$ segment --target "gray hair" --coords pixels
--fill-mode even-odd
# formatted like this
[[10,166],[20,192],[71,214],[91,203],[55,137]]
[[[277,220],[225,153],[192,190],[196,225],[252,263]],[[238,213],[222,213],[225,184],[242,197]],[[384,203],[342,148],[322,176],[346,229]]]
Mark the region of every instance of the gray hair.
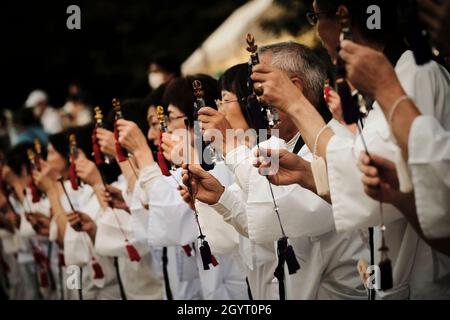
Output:
[[323,96],[323,90],[325,81],[327,77],[326,69],[323,62],[321,60],[313,51],[313,50],[301,44],[290,41],[272,44],[259,48],[259,54],[269,53],[272,55],[270,64],[286,72],[291,76],[296,76],[301,80],[303,87],[303,93],[308,100],[317,107]]

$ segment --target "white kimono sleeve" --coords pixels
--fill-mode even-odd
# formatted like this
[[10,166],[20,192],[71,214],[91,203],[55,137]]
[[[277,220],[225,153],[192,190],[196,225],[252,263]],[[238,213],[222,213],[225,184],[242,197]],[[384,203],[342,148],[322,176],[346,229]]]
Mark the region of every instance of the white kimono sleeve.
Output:
[[143,256],[149,253],[147,242],[137,241],[132,230],[131,215],[127,212],[123,210],[108,208],[106,208],[101,210],[99,219],[97,221],[97,229],[95,246],[96,252],[103,256],[114,257],[128,257],[128,253],[126,248],[127,240],[129,244],[134,246],[141,256]]
[[247,216],[245,205],[240,196],[235,194],[243,191],[236,185],[238,184],[234,184],[229,187],[225,189],[219,200],[216,204],[210,205],[217,213],[221,215],[224,221],[234,227],[237,232],[244,237],[248,237],[248,233]]
[[[238,251],[239,241],[239,234],[233,227],[233,226],[225,222],[219,214],[210,206],[197,200],[196,202],[196,206],[201,227],[211,248],[211,252],[215,255],[226,255]],[[232,174],[223,162],[217,162],[213,170],[209,172],[214,177],[225,187],[231,185],[233,179]]]
[[[236,163],[230,165],[235,174],[236,180],[247,196],[246,207],[249,238],[257,243],[262,244],[278,240],[282,234],[275,211],[268,180],[259,174],[257,169],[253,167],[251,160],[252,153],[242,149],[246,147],[239,147],[228,154],[226,158],[227,163]],[[272,185],[274,196],[279,210],[281,222],[287,237],[316,236],[334,229],[334,223],[331,211],[331,206],[322,199],[312,192],[297,185],[281,186]],[[286,148],[283,140],[272,137],[269,142],[272,148]],[[309,152],[305,145],[299,153],[302,157],[307,157]]]
[[[357,161],[360,155],[364,150],[364,145],[359,135],[355,143],[350,139],[334,136],[327,145],[327,162],[330,190],[336,229],[342,231],[364,228],[380,224],[380,206],[378,202],[373,200],[363,192],[362,175],[357,166]],[[449,92],[449,75],[434,62],[421,66],[417,66],[411,51],[407,51],[402,55],[395,68],[399,80],[408,96],[413,99],[423,114],[434,115],[442,124],[448,113],[445,109],[445,98]],[[383,113],[376,101],[366,121],[362,134],[368,149],[369,153],[379,155],[393,162],[399,150],[398,146],[392,142],[389,129]],[[392,222],[402,217],[399,211],[391,205],[384,204],[383,208],[385,224]]]
[[450,132],[444,130],[437,120],[433,117],[427,116],[420,116],[414,121],[410,131],[409,140],[409,164],[411,171],[415,194],[417,215],[422,230],[425,236],[431,238],[439,238],[450,237]]
[[197,226],[195,222],[195,217],[193,212],[182,199],[177,188],[177,181],[181,181],[181,169],[172,172],[173,177],[166,177],[161,174],[158,166],[155,164],[142,170],[139,177],[139,182],[144,193],[143,198],[148,199],[149,208],[148,227],[148,235],[149,245],[158,247],[167,246],[185,245],[194,242],[198,234]]

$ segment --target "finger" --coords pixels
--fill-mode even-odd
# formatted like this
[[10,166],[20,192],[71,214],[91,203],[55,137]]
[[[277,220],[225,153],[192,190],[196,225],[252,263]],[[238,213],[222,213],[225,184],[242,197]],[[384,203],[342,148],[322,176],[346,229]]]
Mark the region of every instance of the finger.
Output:
[[371,164],[379,168],[379,169],[388,170],[396,170],[396,167],[394,163],[382,157],[375,155],[371,155]]
[[272,153],[274,153],[274,150],[272,149],[268,149],[261,147],[256,149],[255,154],[256,157],[265,157],[263,158],[271,157]]
[[362,46],[357,44],[354,42],[350,40],[342,40],[340,44],[341,51],[343,51],[350,54],[354,54],[358,52],[362,47]]
[[362,181],[365,186],[372,187],[379,187],[381,182],[379,177],[375,177],[363,176],[362,179]]
[[189,174],[186,173],[182,175],[182,180],[184,184],[185,182],[185,184],[189,181],[190,177]]
[[109,193],[113,194],[121,192],[118,188],[115,187],[110,185],[106,185],[106,191]]
[[198,120],[199,121],[203,123],[201,124],[206,124],[212,121],[213,119],[213,117],[209,115],[200,115],[199,113]]
[[200,120],[200,116],[214,116],[218,114],[218,111],[210,107],[202,107],[198,112],[199,118]]
[[365,175],[369,177],[377,177],[379,176],[377,168],[373,166],[369,166],[361,164],[358,165],[358,166],[361,172]]
[[353,54],[341,49],[339,52],[339,55],[346,64],[349,64],[351,61]]
[[371,160],[367,153],[363,151],[363,152],[360,153],[360,156],[359,161],[364,165],[369,165],[371,164]]
[[364,186],[364,192],[370,197],[375,200],[379,201],[380,199],[379,188],[375,188],[369,187]]
[[262,74],[266,73],[270,73],[276,70],[277,70],[277,68],[272,66],[268,64],[265,64],[261,63],[252,67],[253,74],[254,73],[262,73]]
[[430,0],[417,0],[417,3],[420,10],[419,13],[425,13],[431,16],[439,16],[441,12],[441,7],[432,1]]
[[202,169],[200,165],[196,164],[191,164],[189,167],[189,173],[196,176],[200,178],[206,178],[210,175],[206,171]]
[[116,121],[116,125],[119,127],[123,127],[122,128],[130,125],[131,123],[131,121],[128,121],[124,119],[119,119]]
[[431,29],[433,29],[435,30],[439,28],[439,21],[434,17],[436,16],[432,16],[424,12],[419,12],[418,15],[421,21],[425,24]]

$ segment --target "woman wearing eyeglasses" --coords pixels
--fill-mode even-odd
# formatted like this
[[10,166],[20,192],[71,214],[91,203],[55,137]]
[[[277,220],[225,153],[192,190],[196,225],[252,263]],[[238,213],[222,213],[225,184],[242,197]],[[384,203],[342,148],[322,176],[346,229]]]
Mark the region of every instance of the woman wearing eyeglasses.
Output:
[[[337,137],[325,125],[309,101],[300,92],[295,99],[282,93],[291,92],[294,87],[285,74],[266,66],[258,66],[254,68],[253,80],[264,89],[263,100],[287,112],[293,119],[309,147],[313,148],[317,138],[317,154],[326,161],[329,186],[336,229],[342,231],[378,227],[381,223],[380,203],[371,199],[365,194],[357,164],[360,153],[365,151],[364,143],[369,153],[382,155],[391,160],[395,158],[399,167],[403,164],[398,157],[399,147],[391,140],[388,124],[376,100],[366,118],[362,134],[364,142],[360,136],[355,140]],[[434,61],[419,67],[416,63],[413,54],[404,44],[403,39],[397,35],[397,1],[389,1],[315,0],[314,5],[314,14],[309,14],[310,21],[317,26],[318,34],[333,60],[338,58],[341,31],[344,27],[349,28],[354,42],[384,53],[395,67],[396,73],[407,95],[416,102],[423,113],[431,114],[442,120],[442,114],[438,111],[443,109],[445,102],[441,97],[448,93],[448,84],[443,71]],[[385,299],[427,298],[440,297],[438,286],[434,281],[442,276],[433,272],[433,251],[419,237],[412,227],[392,205],[383,204],[383,216],[386,227],[386,244],[390,248],[389,255],[392,259],[393,287],[389,290],[377,290],[378,297]],[[368,15],[367,8],[372,5],[378,5],[381,11],[381,29],[368,29],[367,24]],[[375,249],[381,246],[376,236]],[[375,234],[380,235],[380,229],[375,228]],[[375,260],[378,264],[381,260],[376,255]]]

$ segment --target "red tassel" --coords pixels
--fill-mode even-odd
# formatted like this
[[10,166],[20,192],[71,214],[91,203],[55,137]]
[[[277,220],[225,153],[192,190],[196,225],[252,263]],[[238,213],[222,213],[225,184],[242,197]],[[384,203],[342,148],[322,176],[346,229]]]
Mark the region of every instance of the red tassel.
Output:
[[183,245],[182,247],[185,253],[188,257],[191,257],[192,255],[192,248],[188,243],[187,245]]
[[324,88],[324,98],[327,103],[328,103],[329,96],[331,88],[330,87],[327,83]]
[[98,141],[96,134],[96,128],[94,128],[92,135],[92,143],[94,158],[95,162],[97,166],[103,164],[104,162],[102,154],[99,146]]
[[104,274],[101,266],[96,260],[95,258],[92,258],[92,266],[94,273],[94,279],[102,279],[104,278]]
[[214,255],[211,255],[211,262],[214,267],[215,267],[219,264]]
[[78,178],[76,173],[75,160],[73,155],[70,155],[70,161],[69,176],[70,182],[73,190],[78,190],[79,185],[78,184]]
[[119,162],[123,162],[127,160],[126,153],[126,152],[121,146],[118,141],[119,139],[119,135],[116,122],[114,124],[114,128],[115,146],[117,157]]
[[163,175],[166,176],[170,176],[171,174],[167,165],[166,159],[165,159],[163,154],[161,150],[160,149],[157,153],[157,158],[158,164]]
[[39,192],[32,178],[30,178],[29,185],[30,191],[31,189],[32,199],[32,203],[36,203],[40,201],[40,197]]
[[42,288],[47,288],[49,285],[48,275],[46,271],[44,270],[43,270],[39,272],[40,286]]
[[138,251],[137,250],[134,246],[135,245],[130,244],[128,240],[126,240],[126,249],[131,262],[135,261],[138,262],[142,259],[141,258]]

